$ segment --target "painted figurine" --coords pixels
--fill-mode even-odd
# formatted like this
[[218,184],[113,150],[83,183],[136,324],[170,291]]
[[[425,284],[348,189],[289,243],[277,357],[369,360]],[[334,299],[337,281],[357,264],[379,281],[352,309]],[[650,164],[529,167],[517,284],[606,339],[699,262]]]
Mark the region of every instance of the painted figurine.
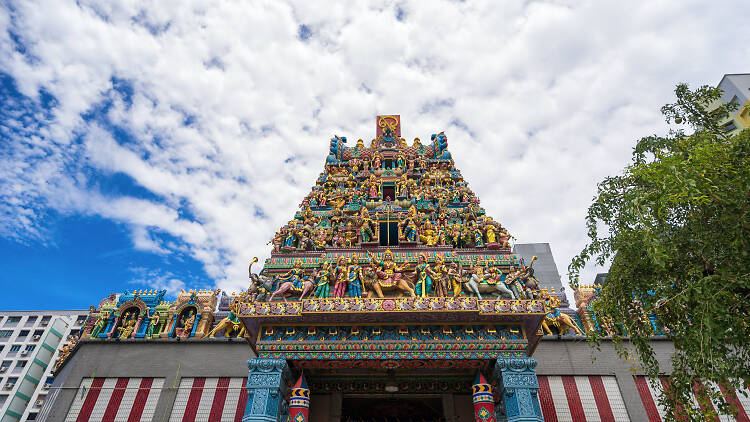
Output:
[[417,242],[417,225],[416,221],[417,217],[417,212],[416,208],[413,204],[409,209],[407,217],[401,222],[403,236],[405,241],[410,242]]
[[315,279],[316,285],[316,289],[314,295],[317,298],[327,298],[330,293],[330,263],[326,260],[322,265],[321,270],[317,272]]
[[344,256],[339,257],[337,262],[337,266],[335,270],[335,276],[336,282],[334,286],[334,291],[333,296],[341,298],[345,296],[345,292],[347,284],[348,276],[347,270],[346,259]]
[[297,260],[294,264],[293,268],[286,273],[282,276],[280,278],[281,281],[290,281],[292,284],[292,290],[296,291],[301,292],[303,287],[304,281],[303,282],[304,271],[301,267],[301,261]]
[[350,297],[362,297],[362,270],[360,266],[353,262],[350,257],[347,271],[348,273],[348,288]]
[[158,312],[155,312],[153,316],[147,314],[150,318],[149,325],[148,325],[145,337],[150,338],[158,337],[160,321],[160,316]]
[[415,275],[415,292],[417,296],[425,297],[432,292],[432,285],[433,281],[432,277],[436,277],[436,273],[432,270],[427,262],[426,255],[421,253],[418,258],[418,262],[414,271]]

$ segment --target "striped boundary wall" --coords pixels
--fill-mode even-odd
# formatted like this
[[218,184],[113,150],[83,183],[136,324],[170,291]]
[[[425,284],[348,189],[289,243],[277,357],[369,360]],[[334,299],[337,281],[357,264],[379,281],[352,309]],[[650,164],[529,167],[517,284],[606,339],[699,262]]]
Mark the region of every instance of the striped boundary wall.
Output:
[[241,422],[247,402],[246,378],[233,378],[224,377],[220,378],[182,378],[179,387],[169,421],[182,421],[189,422],[204,421]]
[[545,422],[630,421],[616,378],[612,376],[548,376],[538,375],[539,388],[538,395]]
[[87,422],[91,421],[114,422],[119,421],[128,422],[149,421],[153,420],[157,402],[161,393],[164,380],[163,378],[121,378],[84,378],[81,383],[65,420],[67,422]]
[[[637,376],[635,379],[636,385],[650,422],[662,422],[666,414],[665,409],[658,403],[658,395],[665,389],[668,384],[668,377],[661,377],[657,380],[652,380],[642,376]],[[744,390],[744,394],[740,392],[731,391],[721,388],[724,397],[738,409],[738,413],[736,418],[725,415],[721,415],[714,421],[727,422],[750,422],[750,390]],[[693,402],[697,404],[696,394],[701,394],[700,390],[704,387],[697,383],[694,388]],[[714,403],[714,410],[717,410]]]

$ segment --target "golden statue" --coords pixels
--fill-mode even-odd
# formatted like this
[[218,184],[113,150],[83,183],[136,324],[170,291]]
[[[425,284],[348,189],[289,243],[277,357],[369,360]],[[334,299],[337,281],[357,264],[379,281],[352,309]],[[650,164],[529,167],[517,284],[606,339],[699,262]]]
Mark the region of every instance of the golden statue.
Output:
[[425,221],[421,228],[421,232],[419,236],[420,241],[427,246],[432,246],[436,245],[439,239],[438,235],[435,231],[432,225],[429,221]]
[[127,313],[124,317],[120,327],[118,327],[119,338],[127,338],[132,335],[135,328],[136,320],[133,313]]

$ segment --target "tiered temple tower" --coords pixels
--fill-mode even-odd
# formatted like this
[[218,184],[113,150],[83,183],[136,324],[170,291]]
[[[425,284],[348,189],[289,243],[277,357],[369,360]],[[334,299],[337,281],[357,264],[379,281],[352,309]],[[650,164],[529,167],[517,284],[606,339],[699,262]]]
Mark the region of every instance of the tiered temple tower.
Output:
[[452,160],[445,133],[432,134],[430,142],[423,144],[417,137],[410,146],[401,135],[400,116],[376,116],[376,136],[367,147],[361,138],[349,148],[346,137],[333,137],[324,169],[292,220],[278,230],[272,241],[274,247],[260,274],[250,274],[254,284],[239,300],[238,312],[247,329],[250,343],[258,357],[249,361],[248,400],[244,421],[283,420],[288,413],[285,398],[289,383],[304,373],[311,395],[310,407],[315,407],[315,393],[336,393],[343,399],[341,420],[357,420],[381,417],[405,420],[405,415],[420,415],[426,420],[438,420],[443,414],[446,393],[471,394],[475,379],[493,381],[474,386],[486,404],[488,387],[494,395],[495,413],[488,413],[485,405],[477,407],[476,420],[542,421],[537,392],[536,361],[531,357],[540,337],[537,333],[546,314],[555,315],[556,302],[533,276],[533,259],[524,263],[511,253],[509,232],[499,223],[487,215]]

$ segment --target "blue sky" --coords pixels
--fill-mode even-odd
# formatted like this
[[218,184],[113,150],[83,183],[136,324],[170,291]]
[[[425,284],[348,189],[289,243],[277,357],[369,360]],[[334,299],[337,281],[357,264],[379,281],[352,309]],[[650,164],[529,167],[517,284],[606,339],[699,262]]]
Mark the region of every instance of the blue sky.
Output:
[[[233,292],[247,286],[246,264],[253,256],[268,257],[267,241],[291,216],[321,170],[331,135],[371,139],[376,114],[402,114],[403,137],[427,139],[431,133],[445,130],[453,156],[489,214],[511,229],[520,242],[550,242],[561,274],[585,242],[584,215],[598,181],[626,166],[636,138],[668,130],[657,110],[670,100],[675,83],[716,84],[723,74],[749,71],[750,46],[740,41],[745,2],[727,1],[720,5],[696,1],[632,2],[625,4],[580,1],[436,2],[383,1],[351,2],[322,9],[305,1],[208,4],[197,1],[114,2],[8,2],[0,3],[0,286],[8,293],[0,298],[0,309],[84,308],[112,292],[142,288],[166,288],[172,296],[182,288],[219,287]],[[588,278],[601,269],[587,268]]]

